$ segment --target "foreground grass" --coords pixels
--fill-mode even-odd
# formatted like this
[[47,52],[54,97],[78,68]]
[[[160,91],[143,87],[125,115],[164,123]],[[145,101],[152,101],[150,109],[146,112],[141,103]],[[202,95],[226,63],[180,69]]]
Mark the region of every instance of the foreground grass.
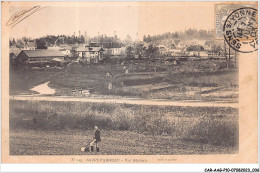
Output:
[[169,155],[210,154],[237,153],[237,149],[232,147],[217,146],[209,144],[202,144],[198,142],[184,140],[171,136],[141,134],[133,132],[123,131],[101,130],[101,136],[102,140],[100,146],[101,151],[99,153],[93,152],[86,153],[80,151],[80,148],[88,144],[91,141],[93,130],[66,130],[56,131],[20,130],[18,131],[10,130],[10,155],[98,155],[96,154],[103,155]]
[[210,144],[218,146],[232,147],[237,148],[238,146],[238,109],[234,108],[210,107],[192,107],[170,106],[137,105],[106,103],[92,103],[70,102],[27,101],[12,101],[10,103],[10,121],[9,125],[11,130],[40,130],[44,131],[83,130],[88,130],[93,129],[94,125],[98,125],[101,129],[106,130],[125,131],[153,135],[163,135],[170,136],[186,140],[196,141],[205,144]]

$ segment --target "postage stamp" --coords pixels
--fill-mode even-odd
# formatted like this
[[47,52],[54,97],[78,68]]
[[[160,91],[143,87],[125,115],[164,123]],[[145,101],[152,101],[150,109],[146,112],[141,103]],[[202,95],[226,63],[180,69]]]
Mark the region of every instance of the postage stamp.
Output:
[[223,28],[224,24],[230,14],[236,10],[241,8],[248,7],[257,9],[257,5],[255,4],[249,3],[251,4],[242,3],[244,4],[238,3],[240,4],[215,4],[215,39],[224,39],[223,34]]

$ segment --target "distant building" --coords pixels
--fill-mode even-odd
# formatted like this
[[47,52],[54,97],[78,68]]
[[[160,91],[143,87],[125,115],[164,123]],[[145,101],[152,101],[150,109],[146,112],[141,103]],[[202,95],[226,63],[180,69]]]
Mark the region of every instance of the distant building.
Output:
[[183,50],[183,52],[186,52],[188,56],[194,56],[196,57],[207,56],[208,54],[204,47],[200,45],[196,44],[191,44],[193,45],[187,45]]
[[179,49],[171,49],[169,50],[169,54],[172,56],[184,56],[185,55],[185,51],[184,53],[183,49],[177,48]]
[[204,51],[205,49],[203,46],[199,45],[187,45],[184,49],[184,51]]
[[61,49],[60,48],[61,53],[62,53],[69,56],[71,55],[72,47],[68,45],[60,45]]
[[79,57],[83,57],[87,51],[87,48],[85,47],[73,47],[73,51],[74,57],[75,55]]
[[206,50],[211,50],[212,48],[213,43],[214,45],[214,41],[209,41],[209,40],[205,42],[204,47]]
[[178,39],[174,40],[175,45],[174,43],[175,47],[178,47],[178,44],[182,41]]
[[168,48],[171,49],[176,49],[177,48],[175,44],[173,43],[172,43],[168,45]]
[[75,52],[77,56],[82,60],[87,62],[88,63],[99,63],[102,59],[103,61],[103,55],[104,49],[101,47],[90,47],[86,46],[88,47],[79,47],[74,49],[74,54]]
[[62,66],[65,61],[64,60],[64,54],[57,50],[49,50],[43,49],[39,49],[37,50],[22,50],[17,57],[15,61],[19,66],[36,67],[47,67],[58,66]]
[[15,60],[21,51],[21,49],[17,48],[10,48],[9,57],[10,55],[10,64],[13,64]]
[[71,54],[71,50],[65,48],[61,48],[60,51],[62,54],[69,56]]
[[162,45],[158,45],[157,47],[159,51],[160,54],[162,55],[166,55],[168,52],[168,48],[166,46]]
[[204,45],[206,41],[204,40],[192,39],[188,39],[190,40],[182,40],[178,43],[176,47],[179,48],[184,48],[191,45]]
[[167,51],[167,55],[174,56],[181,55],[181,49],[177,48],[175,44],[174,43],[170,43],[166,46],[168,47]]
[[104,54],[110,55],[113,56],[120,55],[124,55],[125,53],[126,48],[122,43],[114,42],[107,42],[103,43],[90,43],[90,47],[102,47],[104,50]]
[[55,46],[47,47],[48,50],[58,50],[59,51],[66,56],[69,56],[71,53],[71,47],[63,45],[64,46]]
[[89,62],[91,62],[92,59],[94,63],[99,63],[99,61],[103,60],[103,53],[104,49],[101,47],[88,47],[88,51],[86,52],[86,56]]
[[28,41],[23,45],[25,46],[21,49],[24,50],[35,50],[36,48],[36,43],[33,41]]

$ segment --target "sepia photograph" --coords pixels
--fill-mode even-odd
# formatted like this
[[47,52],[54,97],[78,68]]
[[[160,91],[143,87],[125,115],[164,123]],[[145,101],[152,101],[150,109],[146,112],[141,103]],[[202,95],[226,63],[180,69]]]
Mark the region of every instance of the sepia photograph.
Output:
[[[235,158],[246,150],[241,141],[247,134],[245,126],[249,129],[257,130],[257,125],[250,125],[251,121],[257,122],[257,75],[252,77],[257,72],[258,26],[258,2],[160,2],[39,2],[3,2],[2,7],[2,26],[5,45],[4,55],[2,54],[2,66],[6,73],[2,73],[6,97],[1,98],[6,101],[3,123],[2,132],[6,141],[2,141],[5,153],[13,161],[20,156],[36,157],[63,156],[71,156],[66,162],[73,162],[78,158],[84,158],[82,162],[93,162],[90,158],[95,156],[97,162],[126,163],[145,163],[156,162],[165,163],[178,161],[178,156],[197,156],[224,157],[231,156]],[[257,151],[257,131],[254,131],[252,139],[242,141],[250,143],[252,151]],[[102,156],[123,156],[110,160],[102,160]],[[257,155],[252,154],[251,160],[257,160]],[[31,162],[21,158],[20,162]],[[246,119],[251,116],[250,124]],[[49,162],[61,162],[57,159]],[[184,158],[179,162],[185,162]]]

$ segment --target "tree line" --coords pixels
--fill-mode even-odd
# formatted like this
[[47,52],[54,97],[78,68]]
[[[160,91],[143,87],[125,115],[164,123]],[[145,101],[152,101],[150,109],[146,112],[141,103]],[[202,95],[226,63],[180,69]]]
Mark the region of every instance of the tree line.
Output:
[[9,40],[9,45],[11,46],[15,46],[19,48],[22,48],[27,42],[32,41],[36,43],[36,48],[39,49],[47,49],[48,46],[58,46],[63,44],[72,45],[77,44],[81,44],[93,42],[98,42],[102,43],[109,42],[120,42],[120,40],[117,36],[111,37],[105,36],[107,35],[102,35],[93,37],[89,37],[85,38],[83,35],[79,36],[73,36],[75,35],[70,36],[64,35],[60,35],[56,36],[52,35],[49,35],[35,39],[32,39],[28,37],[23,37],[20,39],[15,40],[14,38]]
[[159,42],[163,40],[176,39],[184,40],[191,39],[202,39],[204,40],[209,39],[213,39],[214,37],[214,31],[212,30],[203,30],[191,29],[191,28],[189,29],[184,31],[168,32],[161,34],[152,36],[148,35],[146,36],[145,34],[143,37],[143,42],[148,42],[146,43],[152,42],[157,43],[155,42]]

